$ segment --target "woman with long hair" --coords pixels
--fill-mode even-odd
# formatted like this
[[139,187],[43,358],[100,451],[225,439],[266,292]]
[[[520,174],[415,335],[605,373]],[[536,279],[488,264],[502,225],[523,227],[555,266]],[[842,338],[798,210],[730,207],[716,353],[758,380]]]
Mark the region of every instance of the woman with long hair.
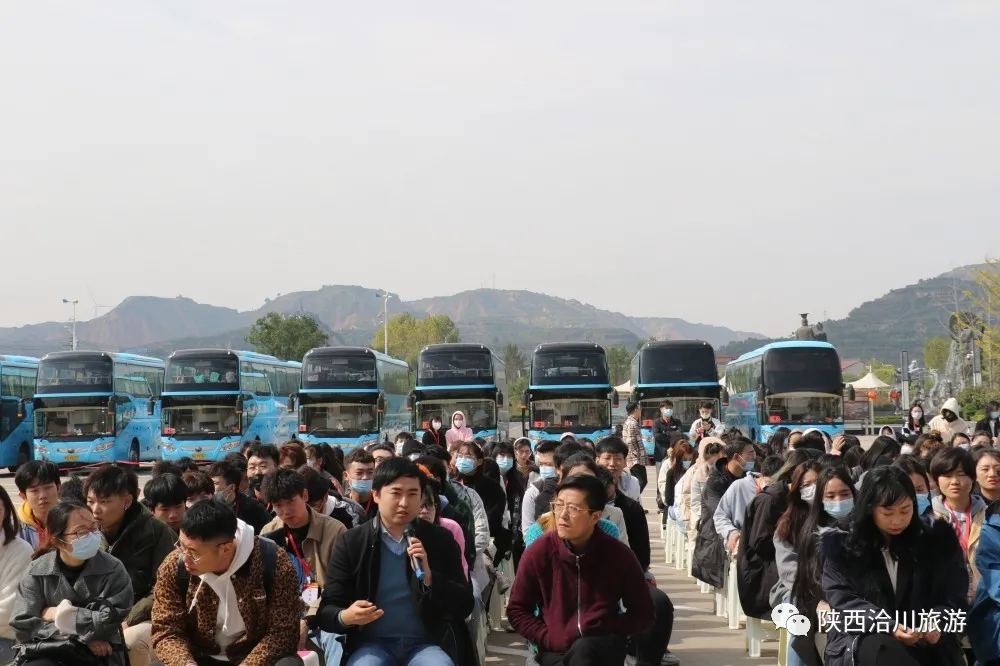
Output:
[[[63,501],[50,510],[45,523],[50,535],[49,547],[39,551],[20,584],[10,624],[23,644],[72,637],[79,639],[93,655],[107,658],[108,665],[123,666],[128,663],[128,653],[121,641],[121,625],[131,609],[134,601],[130,579],[124,566],[118,559],[101,551],[101,533],[93,514],[87,507],[74,501]],[[76,666],[71,660],[61,662],[50,659],[28,660],[26,666]],[[96,598],[107,602],[110,606],[98,611],[87,610],[86,606]]]
[[929,430],[927,420],[920,400],[913,402],[902,427],[899,438],[901,441],[911,445],[915,444],[917,437]]
[[787,497],[787,507],[779,519],[773,537],[778,580],[769,593],[772,607],[791,601],[791,592],[798,567],[796,547],[798,535],[808,517],[816,496],[818,479],[824,467],[816,461],[808,461],[800,464],[793,471]]
[[20,522],[10,496],[4,488],[0,485],[0,525],[2,525],[2,542],[0,542],[0,665],[12,662],[15,655],[13,648],[15,636],[13,628],[9,624],[12,614],[18,585],[30,566],[33,551],[29,543],[18,536],[20,529]]
[[864,620],[848,624],[827,622],[826,666],[960,666],[965,664],[958,634],[945,632],[946,622],[933,626],[921,621],[931,609],[943,618],[966,609],[969,578],[964,555],[953,527],[942,521],[933,521],[928,525],[918,517],[915,488],[908,474],[896,466],[874,469],[861,490],[855,507],[841,528],[824,533],[821,544],[823,596],[834,614],[857,613]]
[[694,450],[686,436],[676,440],[671,447],[669,457],[664,463],[658,476],[658,493],[663,513],[663,521],[664,525],[668,516],[676,520],[680,520],[680,514],[675,507],[675,490],[678,483],[693,463]]
[[878,459],[884,456],[891,460],[895,460],[901,452],[901,446],[895,439],[883,436],[879,436],[862,456],[859,466],[852,470],[852,476],[855,480],[855,482],[860,483],[862,478],[865,474],[876,466]]
[[900,455],[893,465],[907,473],[914,486],[917,501],[916,512],[922,518],[933,518],[933,513],[930,478],[922,461],[914,455]]

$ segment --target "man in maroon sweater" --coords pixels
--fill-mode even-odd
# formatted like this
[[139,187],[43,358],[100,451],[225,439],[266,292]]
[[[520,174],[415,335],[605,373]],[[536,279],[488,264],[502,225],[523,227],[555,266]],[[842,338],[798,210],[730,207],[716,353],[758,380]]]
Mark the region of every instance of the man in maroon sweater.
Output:
[[[644,633],[652,627],[655,611],[643,572],[634,554],[628,547],[595,528],[607,501],[607,494],[601,482],[594,477],[580,475],[564,479],[557,489],[552,507],[556,517],[556,528],[535,542],[522,557],[507,610],[509,622],[519,634],[538,646],[539,666],[606,666],[623,663],[628,637]],[[536,606],[540,611],[540,617],[535,616]],[[619,602],[627,609],[621,613]]]

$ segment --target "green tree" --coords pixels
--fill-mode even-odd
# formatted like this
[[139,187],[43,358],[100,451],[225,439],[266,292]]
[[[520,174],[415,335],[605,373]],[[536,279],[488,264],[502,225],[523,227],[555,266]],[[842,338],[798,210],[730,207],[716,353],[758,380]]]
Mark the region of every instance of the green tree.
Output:
[[612,384],[617,386],[625,382],[630,378],[632,354],[624,345],[618,345],[607,350],[607,358]]
[[507,388],[507,400],[509,407],[511,418],[516,421],[520,419],[522,398],[524,393],[527,389],[529,384],[527,373],[519,377],[508,381]]
[[945,337],[935,337],[927,340],[925,343],[923,352],[924,356],[924,363],[926,368],[941,371],[945,370],[950,351],[950,343]]
[[259,352],[272,355],[284,360],[300,361],[310,349],[327,345],[330,337],[319,325],[311,315],[302,313],[288,315],[272,312],[260,318],[254,323],[245,339]]
[[[446,315],[438,315],[417,319],[408,312],[391,318],[389,322],[389,354],[394,357],[406,360],[412,368],[416,367],[420,350],[425,346],[431,344],[460,342],[460,333],[454,322]],[[384,329],[380,328],[372,343],[373,348],[380,351],[384,349]]]
[[986,268],[976,272],[975,279],[978,288],[975,293],[968,291],[964,294],[982,311],[983,321],[963,322],[967,326],[977,328],[977,342],[982,350],[984,370],[991,387],[995,386],[994,375],[995,366],[1000,358],[1000,259],[987,258]]
[[873,372],[876,377],[887,384],[892,385],[896,383],[896,370],[895,366],[886,364],[881,364],[877,361],[872,361]]
[[509,342],[504,348],[502,357],[505,367],[506,374],[509,382],[513,380],[518,379],[527,374],[528,362],[527,356],[519,349],[518,345]]

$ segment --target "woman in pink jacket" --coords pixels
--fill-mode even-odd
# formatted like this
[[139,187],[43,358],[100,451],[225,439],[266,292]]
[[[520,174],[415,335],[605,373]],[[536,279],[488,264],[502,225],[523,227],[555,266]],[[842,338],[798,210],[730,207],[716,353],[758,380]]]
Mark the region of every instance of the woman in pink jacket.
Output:
[[471,441],[474,436],[472,429],[467,426],[467,420],[463,411],[455,411],[452,416],[451,423],[451,427],[446,433],[446,442],[450,451],[459,444],[466,441]]

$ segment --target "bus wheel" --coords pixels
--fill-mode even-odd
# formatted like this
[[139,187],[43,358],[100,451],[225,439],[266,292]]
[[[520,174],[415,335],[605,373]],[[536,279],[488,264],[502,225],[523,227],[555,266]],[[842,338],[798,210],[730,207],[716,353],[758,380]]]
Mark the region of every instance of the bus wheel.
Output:
[[16,465],[8,467],[8,470],[12,473],[16,473],[20,467],[30,461],[30,452],[27,444],[25,443],[21,445],[18,453]]
[[129,463],[139,463],[140,459],[139,443],[135,440],[133,440],[129,452],[128,457]]

